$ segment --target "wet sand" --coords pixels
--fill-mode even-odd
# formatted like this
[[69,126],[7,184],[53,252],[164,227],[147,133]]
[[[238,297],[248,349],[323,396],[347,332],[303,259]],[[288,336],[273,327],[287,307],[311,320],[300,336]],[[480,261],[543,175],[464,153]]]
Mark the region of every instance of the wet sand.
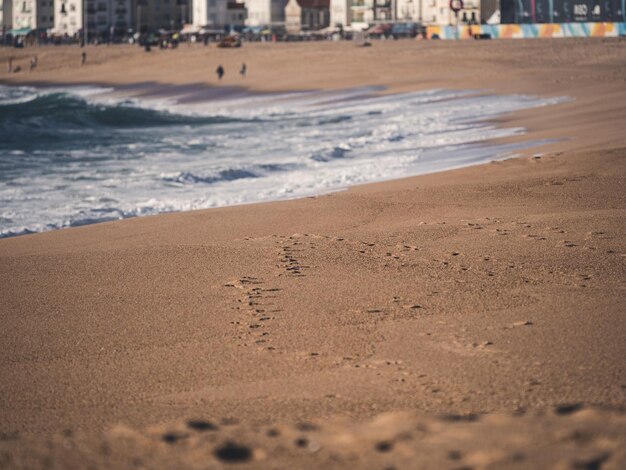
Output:
[[[247,462],[260,467],[328,467],[405,468],[441,466],[574,466],[597,462],[616,469],[623,464],[626,328],[623,312],[626,283],[626,144],[623,131],[626,114],[626,42],[619,40],[549,40],[447,43],[379,42],[364,50],[348,44],[258,44],[232,52],[197,46],[147,55],[136,48],[88,48],[88,66],[70,68],[79,48],[51,48],[38,52],[41,68],[10,80],[46,83],[167,83],[196,87],[216,84],[211,72],[219,61],[228,69],[223,86],[248,86],[257,92],[386,84],[393,91],[429,88],[479,88],[499,92],[572,97],[569,102],[500,118],[499,123],[529,128],[528,138],[562,139],[515,159],[459,170],[356,187],[344,192],[307,199],[156,216],[0,240],[0,356],[0,463],[12,468],[62,465],[131,466],[138,459],[149,467],[220,466],[219,451],[229,440],[249,450]],[[201,432],[185,423],[192,418],[214,422],[218,429]],[[251,76],[237,80],[227,73],[245,59]],[[439,415],[479,416],[441,421]],[[275,440],[265,434],[272,427],[282,430]],[[580,404],[561,413],[560,404]]]

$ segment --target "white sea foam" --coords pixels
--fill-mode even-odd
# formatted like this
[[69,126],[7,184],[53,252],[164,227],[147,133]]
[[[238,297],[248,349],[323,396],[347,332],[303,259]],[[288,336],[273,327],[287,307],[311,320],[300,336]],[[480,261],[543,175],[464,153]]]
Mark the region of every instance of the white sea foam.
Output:
[[[0,149],[0,235],[9,235],[142,215],[307,196],[340,189],[354,184],[391,179],[478,164],[511,156],[516,150],[538,143],[487,145],[486,140],[523,133],[523,128],[498,128],[488,120],[501,114],[560,101],[513,95],[490,95],[473,91],[432,90],[414,93],[377,95],[378,89],[365,88],[331,92],[304,92],[272,95],[236,96],[230,99],[197,102],[175,94],[139,99],[121,95],[114,90],[95,87],[40,89],[0,87],[0,117],[14,106],[33,106],[36,115],[38,98],[62,93],[72,97],[46,106],[71,106],[76,111],[70,116],[50,114],[47,120],[32,120],[40,126],[49,126],[50,134],[42,131],[27,142],[15,138]],[[22,108],[17,128],[27,131],[31,116]],[[0,130],[9,137],[8,119]]]

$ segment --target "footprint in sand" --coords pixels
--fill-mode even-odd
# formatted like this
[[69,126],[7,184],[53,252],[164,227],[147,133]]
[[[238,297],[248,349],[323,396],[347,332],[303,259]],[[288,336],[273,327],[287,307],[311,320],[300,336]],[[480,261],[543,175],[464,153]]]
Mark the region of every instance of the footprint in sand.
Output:
[[[269,310],[273,313],[280,312],[281,309],[273,308],[274,304],[272,299],[276,299],[276,293],[281,290],[275,287],[267,288],[259,287],[264,284],[263,280],[253,277],[245,276],[240,278],[237,282],[230,282],[223,285],[227,288],[238,287],[244,291],[240,298],[237,299],[237,304],[233,309],[238,313],[238,319],[229,322],[237,327],[238,331],[236,338],[243,341],[240,345],[245,346],[249,345],[248,339],[254,344],[263,344],[272,341],[268,338],[270,334],[266,329],[270,322],[276,318],[275,316],[270,316],[265,313]],[[275,350],[275,347],[269,348],[268,346],[267,350]],[[250,287],[254,285],[257,287]]]

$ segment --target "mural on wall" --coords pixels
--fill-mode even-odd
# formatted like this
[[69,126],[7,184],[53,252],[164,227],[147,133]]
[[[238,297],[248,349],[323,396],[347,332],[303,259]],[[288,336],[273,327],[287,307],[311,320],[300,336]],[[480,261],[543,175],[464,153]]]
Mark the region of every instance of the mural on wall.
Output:
[[593,22],[626,22],[626,0],[501,0],[501,24],[554,23]]
[[427,37],[432,38],[436,36],[441,39],[470,39],[475,35],[487,34],[492,38],[549,38],[572,37],[609,37],[626,36],[626,23],[600,22],[595,23],[586,22],[574,23],[528,24],[473,25],[449,26],[427,26]]

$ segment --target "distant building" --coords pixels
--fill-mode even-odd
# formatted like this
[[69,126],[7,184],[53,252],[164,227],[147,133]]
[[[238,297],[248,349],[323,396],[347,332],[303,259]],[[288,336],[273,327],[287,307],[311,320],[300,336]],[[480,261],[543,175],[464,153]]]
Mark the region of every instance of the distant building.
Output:
[[246,24],[251,26],[278,25],[284,24],[285,20],[285,8],[288,0],[246,0],[246,5],[248,12],[248,17]]
[[55,22],[53,31],[55,34],[72,37],[77,35],[82,30],[84,21],[83,10],[83,0],[55,0]]
[[[66,35],[72,37],[84,32],[84,24],[87,20],[87,32],[89,36],[105,36],[125,33],[132,25],[132,5],[131,0],[55,0],[55,19],[53,32],[57,35]],[[87,8],[86,13],[82,8],[86,4]]]
[[133,0],[133,27],[136,31],[143,32],[149,32],[156,31],[160,29],[169,30],[173,30],[182,29],[183,25],[189,21],[189,6],[186,0]]
[[374,0],[352,0],[350,8],[351,8],[351,13],[352,23],[361,24],[368,24],[373,22],[375,18],[374,11]]
[[285,10],[285,26],[287,31],[296,33],[306,31],[313,31],[325,28],[329,26],[330,18],[330,0],[289,0]]
[[240,30],[244,27],[247,19],[247,9],[245,3],[241,3],[233,1],[228,2],[227,15],[227,21],[226,25],[232,29]]
[[[450,0],[331,0],[330,10],[331,14],[331,24],[346,27],[355,27],[387,22],[415,22],[427,25],[455,25],[457,20],[455,14],[450,8]],[[458,23],[481,22],[481,0],[464,0],[464,8],[459,12]],[[490,4],[489,17],[493,14],[500,0],[482,0]]]
[[14,30],[46,30],[51,29],[54,25],[54,0],[13,0],[12,13],[12,25]]
[[228,20],[228,0],[193,0],[192,7],[192,23],[199,27],[207,27],[215,29],[222,29]]
[[420,7],[423,1],[424,0],[396,0],[394,9],[395,19],[398,21],[403,21],[410,22],[419,21],[421,17],[420,12]]
[[588,22],[626,22],[626,2],[619,0],[578,0],[574,1],[566,0],[500,0],[501,22],[505,24],[536,23],[565,23]]
[[364,27],[370,24],[388,21],[394,21],[396,17],[397,4],[397,0],[352,0],[351,13],[352,20],[351,23],[353,27]]
[[351,25],[352,21],[352,10],[351,8],[352,0],[330,0],[330,26],[337,26],[346,27]]
[[[457,19],[456,15],[450,8],[450,4],[449,0],[423,0],[422,10],[422,22],[427,25],[457,25]],[[463,8],[458,15],[458,24],[466,24],[470,22],[478,24],[481,20],[480,13],[480,0],[463,0]]]
[[7,32],[12,29],[13,20],[12,15],[12,8],[13,0],[0,0],[0,34],[3,34]]

